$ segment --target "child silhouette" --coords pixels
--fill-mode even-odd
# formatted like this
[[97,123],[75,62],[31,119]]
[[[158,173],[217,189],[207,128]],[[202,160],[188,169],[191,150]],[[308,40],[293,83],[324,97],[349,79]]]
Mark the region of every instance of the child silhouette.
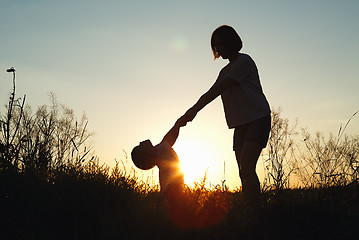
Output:
[[179,195],[183,188],[184,182],[183,178],[183,174],[180,167],[180,163],[178,157],[176,153],[172,147],[177,139],[179,134],[179,128],[184,125],[181,125],[180,125],[178,120],[170,130],[164,137],[160,143],[155,146],[153,146],[152,142],[149,140],[142,141],[138,146],[134,147],[131,153],[132,160],[135,166],[143,170],[148,170],[152,168],[157,165],[159,169],[159,176],[161,191],[163,194],[169,191],[178,193]]
[[[218,208],[218,209],[202,209],[198,211],[196,204],[191,204],[186,197],[184,189],[184,177],[180,167],[179,159],[176,153],[172,147],[177,139],[179,134],[179,128],[187,124],[182,121],[178,120],[168,133],[166,134],[161,142],[155,146],[153,146],[150,140],[143,141],[131,151],[131,156],[134,163],[137,167],[143,170],[147,170],[152,168],[157,165],[159,169],[159,178],[161,190],[165,200],[167,214],[174,224],[182,228],[200,228],[212,225],[220,221],[223,217],[227,209]],[[207,214],[212,210],[212,218]]]
[[184,194],[184,177],[180,167],[179,159],[176,153],[172,147],[177,139],[179,134],[179,129],[182,125],[177,121],[170,131],[166,134],[161,142],[154,147],[150,140],[143,141],[131,151],[131,156],[134,164],[139,168],[143,170],[148,170],[157,165],[159,169],[159,177],[161,192],[163,194],[168,217],[172,220],[173,223],[180,227],[187,228],[193,227],[194,217],[192,211],[188,208]]

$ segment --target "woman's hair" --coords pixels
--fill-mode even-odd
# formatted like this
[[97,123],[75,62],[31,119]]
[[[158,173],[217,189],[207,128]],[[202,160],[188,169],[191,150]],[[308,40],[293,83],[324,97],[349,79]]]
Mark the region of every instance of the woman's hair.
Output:
[[231,48],[232,50],[239,51],[242,49],[243,44],[241,39],[233,27],[227,25],[223,25],[214,30],[212,34],[211,39],[211,46],[213,53],[215,59],[220,57],[220,55],[217,50],[215,45],[214,44],[214,39],[216,38],[220,39],[220,40],[226,48]]

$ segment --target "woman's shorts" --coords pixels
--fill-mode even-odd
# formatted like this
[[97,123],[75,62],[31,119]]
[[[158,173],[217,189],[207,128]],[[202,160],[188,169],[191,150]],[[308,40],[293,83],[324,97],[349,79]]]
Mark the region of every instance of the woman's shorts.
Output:
[[267,144],[271,127],[271,116],[269,115],[267,116],[253,121],[246,124],[244,124],[235,128],[234,132],[233,143],[233,150],[240,149],[243,145],[245,141],[253,141],[261,145],[262,148],[265,148]]

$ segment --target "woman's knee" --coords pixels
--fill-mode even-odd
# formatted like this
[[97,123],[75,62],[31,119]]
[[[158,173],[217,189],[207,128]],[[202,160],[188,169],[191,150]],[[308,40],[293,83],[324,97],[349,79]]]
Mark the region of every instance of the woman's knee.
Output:
[[256,175],[255,167],[246,165],[245,163],[244,166],[241,166],[240,174],[241,178],[248,179],[250,179],[257,176]]

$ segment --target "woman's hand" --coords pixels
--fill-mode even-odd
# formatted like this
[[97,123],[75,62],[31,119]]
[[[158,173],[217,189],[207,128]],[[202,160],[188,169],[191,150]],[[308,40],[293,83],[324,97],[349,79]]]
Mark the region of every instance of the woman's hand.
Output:
[[175,124],[176,127],[181,127],[186,126],[187,122],[185,120],[184,122],[184,118],[183,120],[181,116],[179,119],[178,118]]
[[185,114],[178,119],[176,123],[178,122],[180,125],[181,126],[185,126],[186,124],[194,119],[197,113],[197,111],[192,108],[190,108]]
[[186,115],[182,116],[187,122],[192,121],[195,117],[197,113],[196,109],[195,111],[194,108],[190,108],[185,114]]

